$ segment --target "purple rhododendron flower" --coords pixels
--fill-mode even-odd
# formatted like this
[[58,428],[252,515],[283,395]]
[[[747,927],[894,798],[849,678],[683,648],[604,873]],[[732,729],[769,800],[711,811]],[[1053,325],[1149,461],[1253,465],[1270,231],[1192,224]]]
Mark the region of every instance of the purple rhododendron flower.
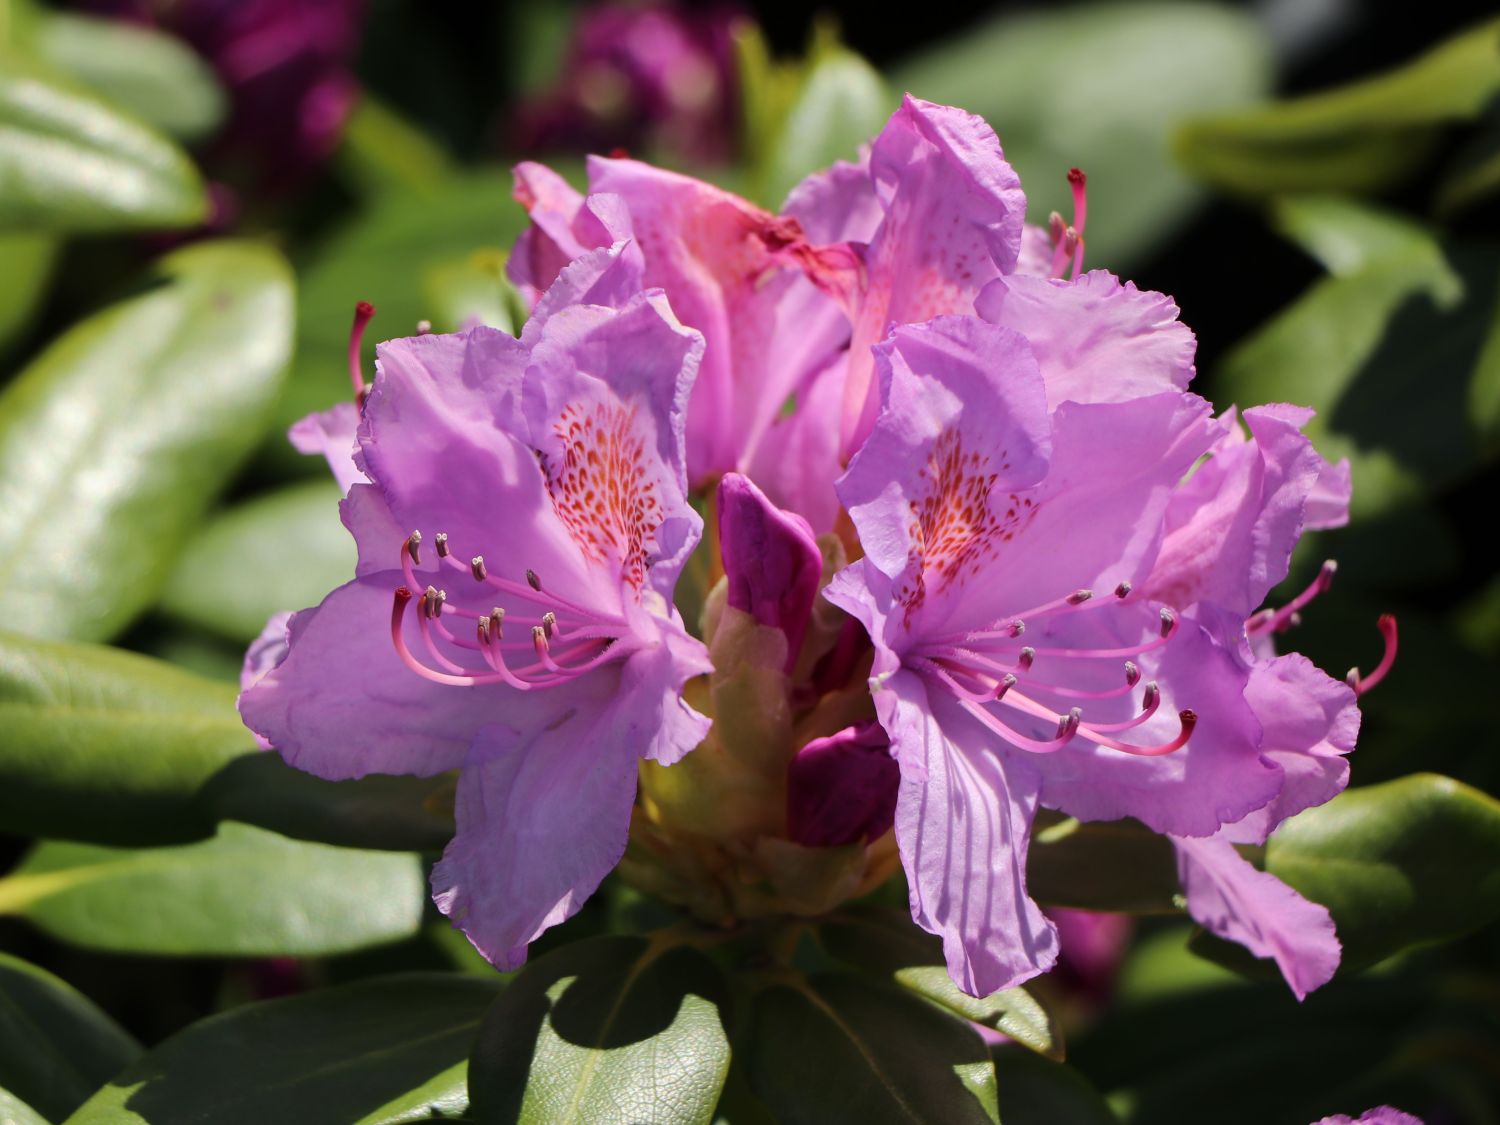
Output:
[[[639,759],[672,764],[699,743],[709,724],[681,699],[684,681],[708,669],[703,645],[686,634],[670,600],[678,573],[699,537],[702,522],[686,503],[682,453],[684,409],[701,351],[701,338],[679,325],[660,294],[640,293],[617,305],[564,304],[532,319],[521,341],[489,328],[386,342],[378,350],[377,377],[363,406],[356,459],[366,481],[353,484],[343,505],[344,521],[361,548],[357,577],[290,621],[281,663],[260,673],[239,700],[244,721],[294,765],[327,778],[458,770],[457,834],[432,873],[436,901],[497,966],[514,967],[539,932],[571,915],[618,860],[625,847]],[[619,247],[576,269],[612,265]]]
[[[373,391],[353,372],[357,403],[305,419],[292,432],[298,449],[324,455],[348,492],[343,513],[362,550],[356,580],[268,635],[247,661],[246,720],[292,763],[327,776],[459,770],[456,838],[433,874],[438,902],[497,965],[514,965],[540,930],[568,916],[626,850],[625,876],[715,924],[774,913],[821,914],[905,866],[915,922],[940,937],[953,980],[981,996],[1044,972],[1058,957],[1058,932],[1027,891],[1031,821],[1042,807],[1088,821],[1133,817],[1174,842],[1190,913],[1207,928],[1276,961],[1299,998],[1331,977],[1340,955],[1330,916],[1242,856],[1287,818],[1340,792],[1358,729],[1357,695],[1384,677],[1394,656],[1394,622],[1382,621],[1388,652],[1370,676],[1338,681],[1274,644],[1333,574],[1279,609],[1262,609],[1303,531],[1344,521],[1349,468],[1325,463],[1301,432],[1309,412],[1277,405],[1218,416],[1193,392],[1194,340],[1169,298],[1083,267],[1086,179],[1073,171],[1074,220],[1026,225],[1024,195],[992,129],[975,116],[908,97],[860,161],[808,177],[777,216],[716,187],[628,159],[591,159],[587,195],[538,164],[517,167],[516,194],[532,215],[509,269],[535,308],[518,341],[488,330],[383,344]],[[701,530],[689,494],[711,515],[708,549],[688,561]],[[368,644],[385,619],[391,647]]]
[[1366,1111],[1355,1119],[1343,1114],[1329,1116],[1312,1123],[1312,1125],[1423,1125],[1421,1119],[1390,1106],[1379,1106]]

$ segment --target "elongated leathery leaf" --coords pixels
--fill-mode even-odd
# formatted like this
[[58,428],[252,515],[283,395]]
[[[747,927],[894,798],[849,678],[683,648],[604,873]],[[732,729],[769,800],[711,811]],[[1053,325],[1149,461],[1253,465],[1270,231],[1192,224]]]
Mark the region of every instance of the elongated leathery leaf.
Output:
[[292,294],[287,266],[273,250],[243,241],[196,244],[162,259],[148,288],[77,325],[46,350],[0,394],[0,582],[7,627],[35,635],[88,640],[108,639],[151,602],[192,526],[260,439],[290,351]]
[[183,1125],[211,1121],[218,1125],[324,1125],[341,1121],[357,1125],[400,1125],[460,1114],[467,1108],[466,1056],[480,1020],[499,989],[499,980],[433,973],[414,973],[378,978],[280,1000],[244,1006],[194,1024],[158,1046],[110,1082],[69,1119],[69,1125]]
[[0,229],[61,232],[176,227],[194,224],[205,217],[208,207],[202,181],[185,153],[156,131],[53,76],[46,68],[6,51],[0,55]]
[[720,1018],[727,986],[710,960],[686,947],[663,949],[641,938],[610,936],[567,945],[528,966],[510,985],[486,1018],[469,1066],[474,1118],[489,1125],[501,1123],[596,1125],[647,1120],[655,1125],[709,1125],[729,1066],[729,1044]]
[[787,1125],[867,1125],[872,1122],[992,1125],[998,1121],[993,1063],[983,1042],[971,1027],[901,989],[851,974],[822,974],[799,984],[775,985],[755,997],[747,1043],[749,1078],[757,1096]]
[[60,1122],[93,1092],[140,1053],[140,1046],[95,1005],[57,977],[22,960],[0,953],[0,1121],[9,1121],[5,1097],[8,1092],[39,1114]]
[[427,894],[421,864],[413,854],[338,848],[296,841],[263,830],[229,822],[210,840],[185,845],[134,850],[49,841],[38,844],[0,884],[0,912],[21,915],[55,937],[87,947],[121,952],[225,956],[334,953],[399,940],[418,931]]

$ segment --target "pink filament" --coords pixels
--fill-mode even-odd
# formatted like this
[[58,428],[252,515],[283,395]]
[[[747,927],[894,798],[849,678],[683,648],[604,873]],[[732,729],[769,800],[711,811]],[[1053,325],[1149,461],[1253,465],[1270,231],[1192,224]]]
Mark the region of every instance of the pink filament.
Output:
[[357,404],[362,402],[368,390],[362,374],[361,353],[362,340],[366,327],[376,311],[373,305],[365,301],[361,301],[356,304],[348,345],[348,368]]

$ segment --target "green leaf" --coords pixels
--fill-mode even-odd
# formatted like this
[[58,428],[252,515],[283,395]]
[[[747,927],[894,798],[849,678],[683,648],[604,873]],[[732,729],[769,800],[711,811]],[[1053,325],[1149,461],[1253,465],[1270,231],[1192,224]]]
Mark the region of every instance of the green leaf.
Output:
[[424,273],[424,289],[432,312],[431,319],[437,331],[460,331],[475,321],[513,334],[517,333],[527,314],[520,295],[505,275],[507,256],[505,251],[491,248],[478,250],[460,259],[430,265]]
[[720,1019],[727,987],[713,963],[686,946],[664,947],[641,938],[608,935],[565,946],[532,963],[516,977],[485,1018],[470,1064],[473,1117],[486,1125],[515,1122],[538,1125],[648,1121],[656,1125],[708,1125],[726,1077],[731,1050]]
[[998,133],[1006,155],[1025,184],[1032,221],[1043,222],[1051,209],[1072,214],[1066,171],[1076,165],[1088,173],[1089,213],[1086,230],[1088,262],[1118,270],[1154,247],[1190,219],[1203,194],[1171,161],[1168,136],[1187,112],[1204,112],[1250,102],[1269,89],[1270,53],[1264,34],[1250,15],[1213,4],[1119,3],[1058,6],[999,16],[898,65],[890,78],[894,87],[940,103],[961,106],[986,118]]
[[1284,201],[1277,209],[1277,223],[1328,264],[1335,274],[1318,282],[1230,353],[1219,370],[1221,398],[1247,406],[1268,402],[1303,402],[1319,412],[1305,429],[1326,458],[1350,457],[1354,478],[1353,515],[1358,520],[1386,512],[1464,477],[1477,464],[1479,453],[1474,439],[1454,422],[1463,413],[1462,379],[1433,380],[1432,371],[1472,371],[1490,315],[1496,282],[1492,255],[1484,248],[1457,247],[1451,259],[1430,233],[1408,220],[1354,202],[1326,199]]
[[1029,1049],[1059,1060],[1065,1057],[1061,1030],[1048,1011],[1023,987],[1004,989],[982,998],[972,997],[960,990],[948,974],[939,940],[917,929],[908,916],[896,912],[868,908],[843,912],[820,923],[818,930],[821,941],[831,955],[854,967],[888,976],[898,985],[967,1020],[998,1030]]
[[0,1088],[0,1121],[8,1122],[6,1096],[25,1102],[36,1114],[61,1121],[103,1083],[140,1054],[140,1046],[93,1003],[51,973],[0,952]]
[[1198,177],[1226,191],[1241,194],[1314,191],[1375,191],[1417,171],[1442,125],[1477,117],[1500,88],[1500,20],[1492,20],[1450,39],[1398,69],[1327,92],[1192,122],[1179,132],[1175,148],[1182,163]]
[[4,1125],[51,1125],[41,1115],[20,1099],[2,1088],[0,1088],[0,1122]]
[[58,240],[46,234],[18,233],[0,234],[0,352],[29,326],[32,316],[46,296],[47,288],[60,246]]
[[779,137],[770,145],[764,197],[771,206],[778,206],[788,192],[810,173],[824,169],[836,160],[855,161],[860,147],[878,133],[899,102],[879,74],[858,54],[838,46],[829,46],[811,65],[780,129]]
[[0,820],[9,832],[119,844],[153,844],[197,839],[213,832],[213,819],[194,804],[200,787],[233,760],[255,747],[234,710],[235,689],[149,658],[105,647],[41,641],[0,633],[0,778]]
[[226,108],[226,97],[211,67],[183,42],[161,31],[116,20],[57,12],[40,21],[33,49],[50,66],[84,84],[113,106],[174,137],[190,141],[207,135],[222,121]]
[[333,782],[295,770],[274,754],[259,752],[235,711],[235,688],[150,658],[105,647],[41,641],[0,633],[0,728],[8,733],[0,748],[0,820],[10,832],[112,845],[144,845],[183,842],[211,835],[218,819],[235,819],[315,842],[390,850],[438,850],[452,834],[452,779],[379,776]]
[[413,973],[377,978],[288,998],[240,1007],[196,1023],[165,1041],[119,1075],[69,1119],[68,1125],[268,1125],[328,1125],[396,1125],[461,1115],[467,1107],[466,1056],[480,1020],[498,992],[499,980],[435,973]]
[[367,378],[372,371],[374,341],[416,333],[418,321],[436,317],[427,288],[427,271],[486,247],[509,247],[526,224],[526,212],[512,198],[509,171],[486,169],[448,178],[432,189],[392,191],[381,195],[328,241],[301,275],[301,295],[297,311],[297,353],[293,373],[277,411],[277,428],[269,450],[281,471],[305,475],[324,472],[321,461],[293,453],[283,435],[286,428],[305,415],[351,397],[346,358],[351,318],[356,301],[369,300],[379,310],[366,339],[363,356]]
[[1305,896],[1330,908],[1343,949],[1342,972],[1357,970],[1417,944],[1452,939],[1500,918],[1500,801],[1460,782],[1433,774],[1416,774],[1391,782],[1349,790],[1325,805],[1302,813],[1280,827],[1267,844],[1265,868]]
[[194,524],[263,435],[268,411],[280,387],[290,349],[291,279],[278,253],[247,241],[196,244],[162,259],[144,291],[91,317],[58,339],[0,394],[0,584],[7,590],[6,626],[32,635],[89,640],[109,639],[150,604]]
[[1180,892],[1175,853],[1168,841],[1134,820],[1088,823],[1067,819],[1036,830],[1028,854],[1027,885],[1034,899],[1047,905],[1099,911],[1145,914],[1176,913]]
[[291,486],[225,509],[202,528],[179,555],[161,597],[161,607],[177,617],[236,641],[253,641],[274,613],[315,606],[332,590],[353,577],[356,559],[354,542],[339,518],[340,489],[331,481],[316,481]]
[[1468,386],[1468,416],[1477,433],[1482,450],[1492,456],[1500,452],[1500,301],[1497,301]]
[[354,780],[330,781],[293,768],[275,753],[254,753],[235,758],[205,783],[199,795],[199,805],[212,817],[256,825],[289,837],[345,847],[398,851],[442,851],[454,834],[453,808],[454,776],[425,777],[370,775]]
[[998,1122],[994,1069],[985,1045],[973,1029],[902,989],[850,974],[833,973],[768,988],[754,998],[748,1042],[737,1046],[748,1053],[747,1071],[756,1094],[785,1125],[868,1125],[872,1122],[940,1123],[946,1125]]
[[345,124],[339,156],[340,163],[357,183],[370,190],[410,189],[429,190],[437,188],[452,172],[451,160],[442,148],[384,102],[364,90]]
[[223,824],[213,839],[186,845],[136,850],[47,841],[36,846],[0,885],[0,912],[22,916],[56,938],[90,948],[129,953],[235,956],[330,954],[395,941],[417,933],[427,895],[421,864],[413,854],[346,849],[290,840],[270,832],[233,822]]
[[43,67],[10,54],[0,55],[0,231],[21,229],[33,232],[96,231],[190,226],[207,215],[207,200],[201,178],[185,154],[162,135],[91,96],[57,81]]
[[1004,1125],[1119,1125],[1119,1120],[1105,1101],[1078,1069],[1045,1059],[1032,1052],[1011,1047],[1000,1047],[992,1051]]

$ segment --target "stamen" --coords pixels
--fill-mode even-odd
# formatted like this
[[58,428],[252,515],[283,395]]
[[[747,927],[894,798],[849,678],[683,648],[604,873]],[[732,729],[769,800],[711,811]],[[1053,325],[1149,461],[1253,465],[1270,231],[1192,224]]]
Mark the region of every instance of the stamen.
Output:
[[1121,581],[1114,591],[1116,598],[1120,599],[1124,599],[1132,592],[1133,586],[1129,581]]
[[1173,610],[1164,607],[1160,612],[1160,635],[1163,639],[1170,637],[1176,628],[1177,622],[1176,616]]
[[447,533],[443,532],[439,532],[435,537],[435,547],[439,558],[445,558],[449,557],[448,537]]
[[424,336],[432,333],[432,325],[430,320],[422,319],[417,322],[416,329],[417,336]]
[[1398,631],[1396,618],[1389,613],[1379,617],[1376,624],[1384,640],[1384,652],[1379,663],[1369,676],[1361,676],[1357,667],[1350,670],[1345,680],[1358,696],[1361,696],[1381,683],[1393,666],[1398,648]]
[[1009,627],[1009,633],[1011,637],[1018,638],[1024,634],[1026,630],[1026,624],[1024,620],[1018,619],[1011,623]]
[[482,556],[474,556],[471,560],[470,564],[472,574],[476,581],[483,582],[487,576],[487,571],[484,560]]
[[1093,598],[1093,591],[1089,589],[1080,589],[1067,596],[1065,600],[1069,605],[1076,606],[1088,601]]
[[1138,665],[1134,661],[1127,660],[1125,663],[1125,677],[1127,686],[1134,687],[1139,681],[1142,674]]
[[1008,691],[1015,686],[1018,681],[1014,674],[1008,673],[1000,680],[998,687],[995,689],[994,700],[997,702],[1004,698]]
[[1059,720],[1055,737],[1059,740],[1069,739],[1078,731],[1082,717],[1082,712],[1080,708],[1074,707],[1069,712],[1067,716]]
[[1253,634],[1267,630],[1281,632],[1300,624],[1300,611],[1318,596],[1329,589],[1337,570],[1337,562],[1331,559],[1323,563],[1317,575],[1309,586],[1284,606],[1277,610],[1267,609],[1252,615],[1246,624],[1247,633]]
[[1156,682],[1152,681],[1147,683],[1143,698],[1142,711],[1133,718],[1113,723],[1091,723],[1087,728],[1093,732],[1119,732],[1135,728],[1150,719],[1158,710],[1161,700],[1160,690]]
[[1025,646],[1020,651],[1017,662],[1021,671],[1029,671],[1035,660],[1036,654],[1035,648],[1030,646]]
[[546,638],[550,640],[553,636],[557,620],[553,612],[549,611],[543,615],[541,622],[541,627],[543,630]]
[[414,530],[406,541],[405,548],[409,556],[412,563],[419,565],[421,561],[420,554],[420,545],[422,541],[422,536],[420,530]]
[[488,616],[492,633],[496,640],[500,640],[503,636],[503,623],[505,615],[503,608],[497,606],[492,608]]
[[350,335],[348,349],[348,367],[357,405],[361,406],[369,391],[362,374],[361,357],[362,338],[366,327],[376,311],[373,305],[365,301],[360,301],[356,305]]
[[534,570],[528,568],[525,573],[526,583],[535,591],[540,592],[542,589],[542,585],[538,576]]
[[993,714],[977,703],[962,698],[958,704],[980,721],[990,731],[1020,749],[1034,753],[1050,753],[1060,749],[1072,739],[1077,730],[1076,724],[1072,729],[1068,729],[1066,719],[1060,724],[1058,736],[1051,741],[1039,741],[1023,735],[1004,724]]

